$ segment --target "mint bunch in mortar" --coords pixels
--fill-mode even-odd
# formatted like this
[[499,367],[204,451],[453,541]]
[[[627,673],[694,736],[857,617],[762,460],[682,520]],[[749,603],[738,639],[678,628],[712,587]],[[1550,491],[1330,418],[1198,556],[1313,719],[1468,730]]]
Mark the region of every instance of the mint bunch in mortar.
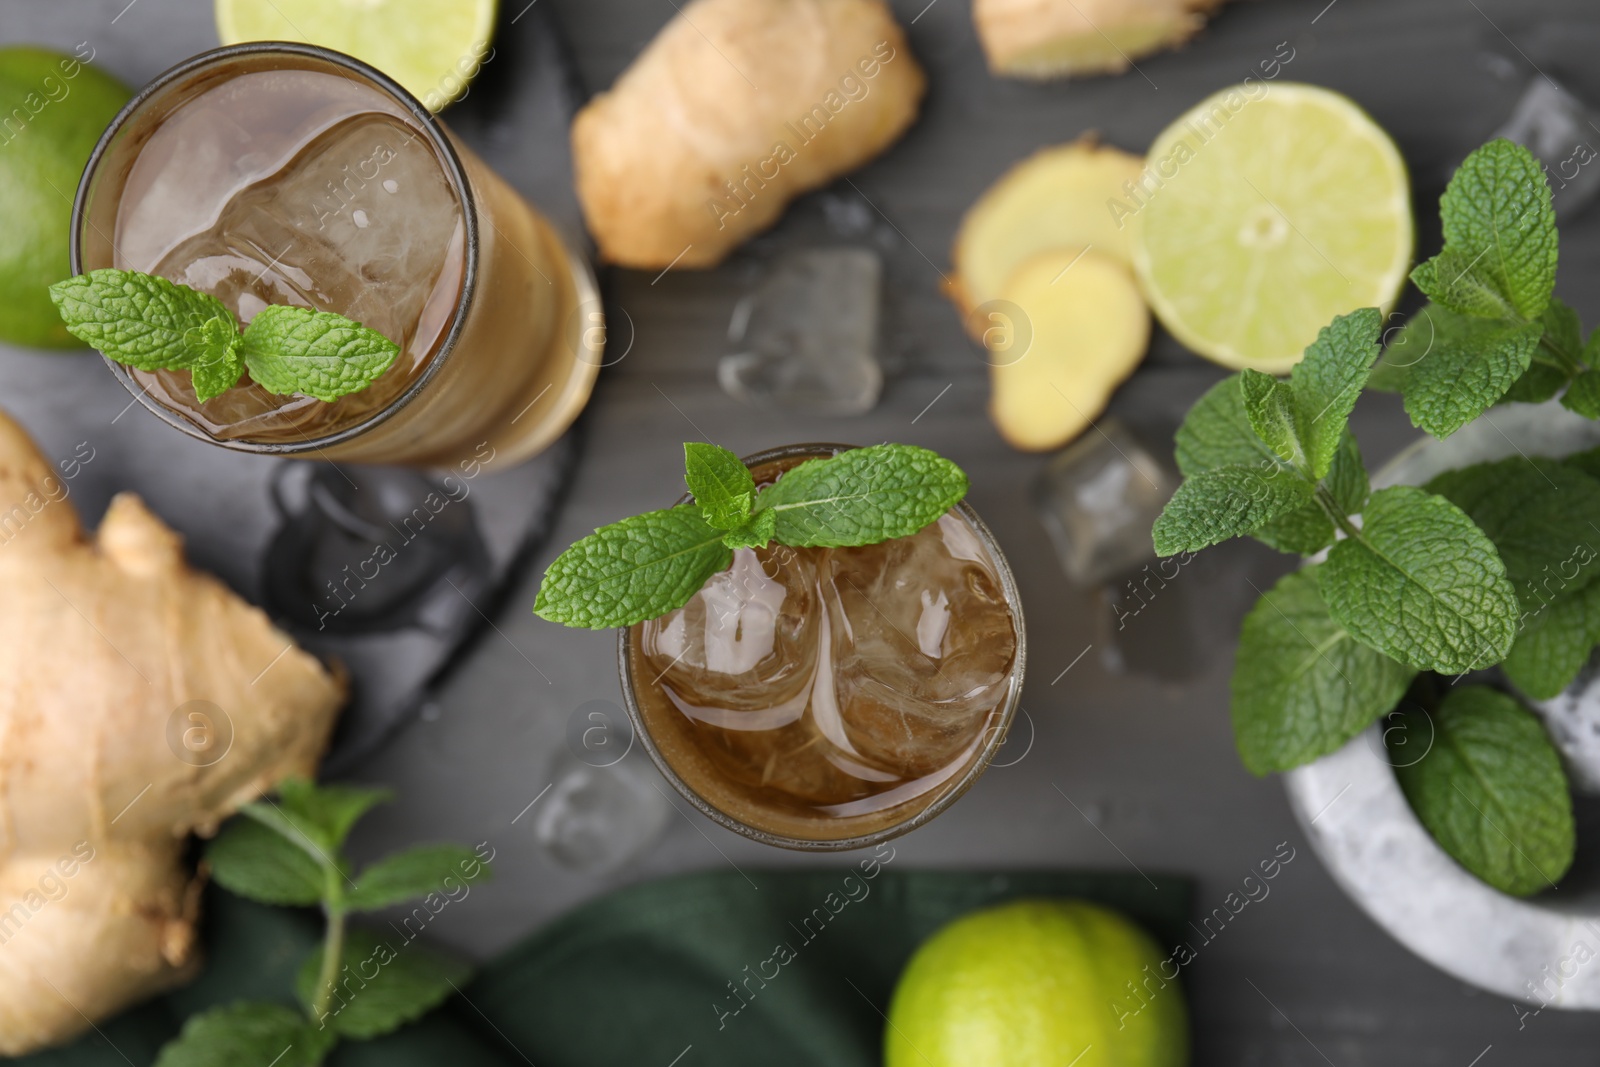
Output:
[[[1588,418],[1600,417],[1600,330],[1585,339],[1576,312],[1554,297],[1558,239],[1548,186],[1538,161],[1523,147],[1499,139],[1475,151],[1457,171],[1441,201],[1445,247],[1411,275],[1429,301],[1379,354],[1383,316],[1373,308],[1356,310],[1326,326],[1285,381],[1249,369],[1222,380],[1193,407],[1176,436],[1176,458],[1185,480],[1152,530],[1159,554],[1195,551],[1234,537],[1251,536],[1281,551],[1321,558],[1279,581],[1245,618],[1232,683],[1232,719],[1241,759],[1256,774],[1292,769],[1334,751],[1381,718],[1395,715],[1386,743],[1433,736],[1425,756],[1396,752],[1397,778],[1419,818],[1449,855],[1494,888],[1522,896],[1554,885],[1573,863],[1575,835],[1569,786],[1554,746],[1520,698],[1551,699],[1573,681],[1600,640],[1600,511],[1600,450],[1559,459],[1519,456],[1447,472],[1424,486],[1373,490],[1346,421],[1366,387],[1400,392],[1414,425],[1442,439],[1504,402],[1552,400]],[[1498,674],[1470,684],[1462,676],[1491,668]]]

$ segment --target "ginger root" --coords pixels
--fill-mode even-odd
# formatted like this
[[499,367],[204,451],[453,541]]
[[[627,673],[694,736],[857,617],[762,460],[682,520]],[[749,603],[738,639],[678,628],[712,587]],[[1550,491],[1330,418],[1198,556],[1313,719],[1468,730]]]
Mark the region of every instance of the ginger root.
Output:
[[994,299],[1022,263],[1038,253],[1057,248],[1089,248],[1132,269],[1128,232],[1117,224],[1107,206],[1113,198],[1125,195],[1124,183],[1140,181],[1143,158],[1100,144],[1092,134],[1070,143],[1045,148],[1011,167],[966,212],[952,249],[953,274],[943,286],[978,339],[988,324],[972,314],[981,305]]
[[1001,297],[1018,306],[1032,339],[1009,353],[992,355],[990,415],[1008,444],[1025,451],[1041,451],[1059,447],[1086,430],[1107,405],[1115,388],[1134,371],[1148,349],[1151,315],[1130,270],[1111,257],[1083,249],[1060,249],[1041,253],[1022,264],[1002,289]]
[[194,929],[199,882],[181,863],[187,834],[212,832],[220,820],[288,775],[311,775],[328,739],[345,685],[223,584],[184,565],[180,539],[131,494],[114,498],[94,540],[86,538],[60,479],[18,425],[0,413],[0,587],[11,632],[0,643],[0,1054],[18,1055],[67,1040],[111,1013],[190,978],[198,966]]
[[1141,57],[1182,43],[1204,26],[1207,17],[1225,0],[973,0],[973,18],[989,67],[994,74],[1035,80],[1124,71]]
[[636,268],[711,267],[721,261],[737,244],[774,223],[791,199],[861,165],[893,142],[913,122],[926,80],[892,14],[883,0],[692,0],[668,23],[608,92],[601,93],[580,111],[571,129],[577,190],[591,232],[605,261]]

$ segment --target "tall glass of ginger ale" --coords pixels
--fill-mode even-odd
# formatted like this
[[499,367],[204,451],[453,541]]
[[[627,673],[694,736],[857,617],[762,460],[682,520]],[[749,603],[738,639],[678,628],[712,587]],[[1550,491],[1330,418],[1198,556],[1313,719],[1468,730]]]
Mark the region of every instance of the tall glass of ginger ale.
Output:
[[218,297],[245,323],[271,303],[338,313],[376,330],[401,346],[401,355],[370,387],[332,402],[268,392],[248,381],[202,403],[185,372],[139,370],[108,361],[111,369],[145,407],[190,436],[236,450],[366,462],[443,466],[472,455],[503,467],[535,455],[568,428],[586,401],[601,362],[605,331],[591,269],[550,224],[406,91],[380,72],[344,54],[302,44],[264,42],[211,50],[166,71],[136,96],[112,122],[89,161],[76,196],[71,248],[74,274],[109,267],[155,274]]

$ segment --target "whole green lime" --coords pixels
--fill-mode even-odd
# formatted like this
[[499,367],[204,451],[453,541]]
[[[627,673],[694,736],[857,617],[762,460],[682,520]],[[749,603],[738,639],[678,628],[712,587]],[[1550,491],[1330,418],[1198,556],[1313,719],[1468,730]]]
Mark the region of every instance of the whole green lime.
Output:
[[1172,964],[1146,933],[1120,914],[1100,906],[1077,900],[1023,900],[968,914],[940,929],[919,948],[901,977],[890,1005],[884,1067],[1180,1067],[1188,1061],[1187,1008]]
[[28,47],[0,48],[0,204],[5,205],[5,220],[0,226],[0,341],[36,347],[67,347],[81,344],[66,331],[48,295],[47,286],[69,276],[69,229],[72,202],[82,171],[98,138],[131,94],[121,82],[89,66],[77,56]]

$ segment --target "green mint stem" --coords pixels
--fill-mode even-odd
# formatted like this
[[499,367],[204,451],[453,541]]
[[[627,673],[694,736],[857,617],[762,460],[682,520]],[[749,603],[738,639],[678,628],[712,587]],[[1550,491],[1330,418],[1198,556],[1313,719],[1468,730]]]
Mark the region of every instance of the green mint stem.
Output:
[[1540,358],[1537,352],[1534,357],[1535,361],[1548,365],[1552,365],[1565,372],[1569,373],[1583,366],[1579,353],[1569,352],[1551,339],[1550,331],[1546,330],[1539,340],[1539,349],[1549,353],[1554,357],[1553,361]]
[[1330,490],[1323,483],[1318,483],[1314,492],[1314,498],[1323,511],[1346,536],[1358,539],[1361,535],[1360,531],[1349,519],[1344,510],[1338,503]]
[[342,874],[336,865],[328,865],[325,869],[327,882],[325,906],[327,923],[323,957],[318,978],[318,990],[312,1006],[313,1022],[320,1023],[326,1016],[332,999],[338,974],[342,964],[346,925],[346,913],[343,904]]

